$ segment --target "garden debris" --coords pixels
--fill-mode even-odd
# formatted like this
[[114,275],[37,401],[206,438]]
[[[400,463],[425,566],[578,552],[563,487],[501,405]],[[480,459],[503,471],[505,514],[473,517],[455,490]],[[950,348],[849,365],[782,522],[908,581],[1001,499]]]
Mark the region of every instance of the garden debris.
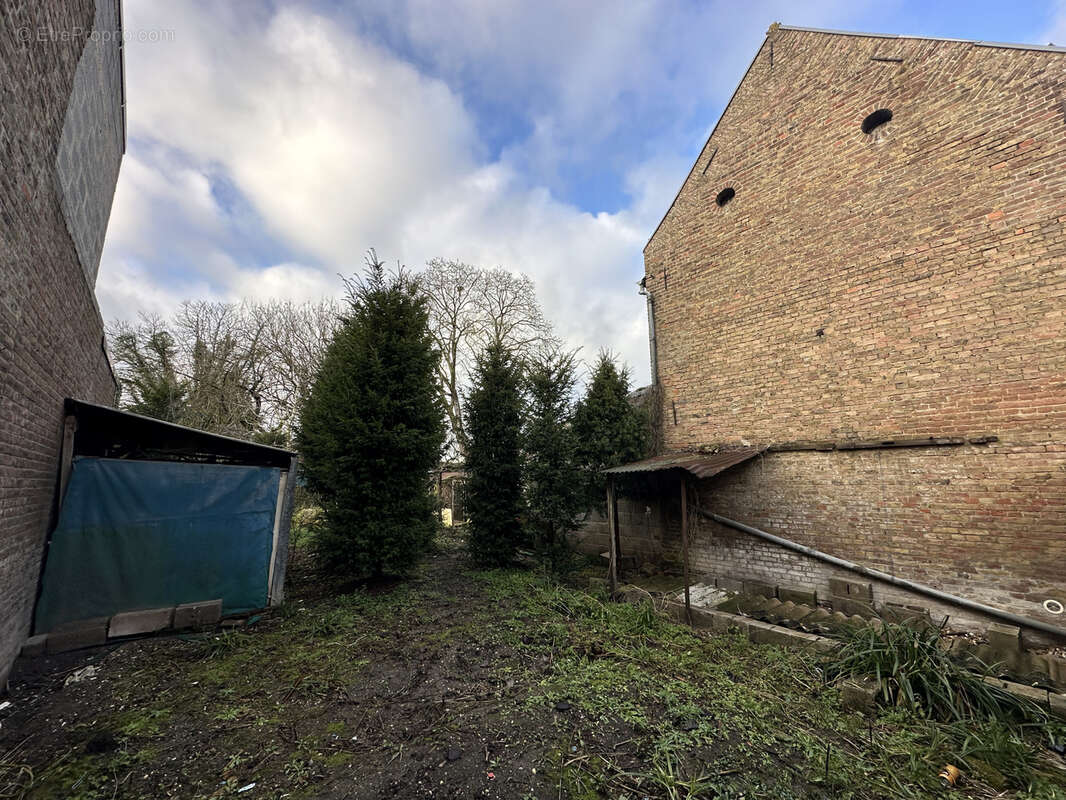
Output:
[[565,700],[561,700],[555,704],[555,711],[566,711],[571,709],[571,703]]
[[238,793],[241,793],[252,790],[257,784],[254,782],[237,789]]
[[79,683],[85,680],[93,678],[98,674],[98,668],[94,665],[90,665],[76,670],[64,680],[64,686]]
[[445,755],[446,760],[450,762],[456,761],[460,759],[462,755],[462,751],[457,747],[453,747],[448,749]]
[[938,776],[945,787],[952,787],[956,786],[961,777],[961,773],[959,769],[953,765],[948,764],[943,767]]

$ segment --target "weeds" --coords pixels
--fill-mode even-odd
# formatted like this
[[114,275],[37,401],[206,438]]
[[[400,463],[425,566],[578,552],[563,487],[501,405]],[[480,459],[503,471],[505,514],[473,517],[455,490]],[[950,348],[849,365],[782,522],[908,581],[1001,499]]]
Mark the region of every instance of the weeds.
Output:
[[844,677],[874,678],[879,687],[879,698],[885,705],[903,707],[931,719],[948,722],[976,719],[994,719],[1024,723],[1044,723],[1048,714],[1033,702],[1013,695],[984,679],[995,675],[992,667],[974,659],[967,666],[951,656],[941,642],[941,630],[934,627],[920,627],[886,622],[881,627],[863,626],[848,633],[840,650],[831,655],[825,666],[825,679],[830,683]]

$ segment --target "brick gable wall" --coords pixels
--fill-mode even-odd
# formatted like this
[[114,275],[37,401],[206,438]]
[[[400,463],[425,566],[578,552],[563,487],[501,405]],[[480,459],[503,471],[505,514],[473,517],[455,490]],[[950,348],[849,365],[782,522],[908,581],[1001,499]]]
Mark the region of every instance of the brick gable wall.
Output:
[[[4,5],[0,12],[0,164],[0,360],[0,686],[29,629],[44,541],[53,503],[62,430],[62,401],[66,395],[109,405],[114,400],[115,386],[103,347],[103,327],[90,284],[80,260],[65,219],[56,164],[60,139],[84,40],[36,39],[38,29],[92,31],[95,3],[35,0]],[[100,150],[87,149],[89,170],[100,169],[110,176],[112,192],[121,150],[116,154],[113,137]],[[121,98],[115,96],[107,106],[108,118],[104,121],[89,115],[81,120],[83,139],[111,122]]]
[[[834,35],[781,29],[772,31],[645,253],[647,285],[654,298],[665,446],[669,450],[747,443],[762,445],[934,436],[999,437],[990,445],[889,450],[774,453],[702,487],[703,503],[720,513],[837,555],[1052,622],[1066,622],[1042,611],[1043,598],[1066,600],[1066,192],[1066,54],[941,41]],[[704,524],[696,544],[698,566],[705,572],[770,572],[721,542],[726,533]],[[868,135],[859,130],[864,117],[879,107],[892,109],[893,120]],[[728,186],[737,194],[722,208],[714,198]]]

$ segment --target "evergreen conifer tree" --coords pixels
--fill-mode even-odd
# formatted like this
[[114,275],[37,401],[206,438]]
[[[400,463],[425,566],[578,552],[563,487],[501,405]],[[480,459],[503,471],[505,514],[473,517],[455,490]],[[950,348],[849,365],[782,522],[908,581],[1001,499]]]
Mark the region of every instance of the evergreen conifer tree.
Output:
[[528,524],[535,546],[547,560],[553,572],[558,572],[565,564],[568,554],[566,534],[577,527],[579,513],[583,510],[582,477],[576,461],[577,444],[572,426],[572,394],[575,382],[574,366],[575,353],[554,352],[533,357],[525,380],[528,406],[523,432],[526,468],[525,477]]
[[401,270],[389,276],[371,250],[365,279],[348,282],[350,308],[328,347],[309,397],[302,408],[297,439],[307,486],[321,497],[327,519],[314,544],[317,561],[327,570],[355,577],[404,574],[429,547],[438,525],[430,482],[431,470],[437,466],[445,436],[444,416],[435,374],[439,358],[428,329],[427,302],[415,279]]
[[583,474],[582,487],[584,509],[589,510],[596,508],[604,509],[606,480],[601,470],[643,458],[646,452],[648,438],[648,427],[645,413],[629,401],[629,378],[627,368],[619,369],[609,352],[601,352],[584,396],[578,403],[574,415],[573,428],[577,443],[577,459]]
[[522,539],[521,517],[522,507],[522,472],[520,439],[523,408],[521,392],[521,370],[513,356],[502,344],[496,342],[488,346],[478,359],[466,408],[466,431],[468,439],[466,458],[467,480],[467,510],[470,521],[469,546],[473,560],[484,566],[502,566],[511,562]]

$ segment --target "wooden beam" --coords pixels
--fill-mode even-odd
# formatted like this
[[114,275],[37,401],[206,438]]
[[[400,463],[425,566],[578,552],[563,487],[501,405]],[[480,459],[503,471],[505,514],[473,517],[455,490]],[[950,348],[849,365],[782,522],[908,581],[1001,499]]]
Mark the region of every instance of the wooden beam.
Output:
[[609,542],[608,585],[610,596],[614,596],[617,586],[617,560],[618,556],[615,532],[616,515],[614,479],[613,475],[608,475],[606,493]]
[[690,599],[689,558],[689,527],[688,504],[688,478],[686,473],[681,472],[681,524],[683,559],[683,575],[686,616],[688,623],[692,624]]
[[268,591],[270,606],[279,606],[284,600],[284,587],[289,555],[289,541],[299,463],[298,457],[292,456],[285,482],[285,489],[281,499],[280,520],[277,528],[276,545],[272,560],[273,564]]

